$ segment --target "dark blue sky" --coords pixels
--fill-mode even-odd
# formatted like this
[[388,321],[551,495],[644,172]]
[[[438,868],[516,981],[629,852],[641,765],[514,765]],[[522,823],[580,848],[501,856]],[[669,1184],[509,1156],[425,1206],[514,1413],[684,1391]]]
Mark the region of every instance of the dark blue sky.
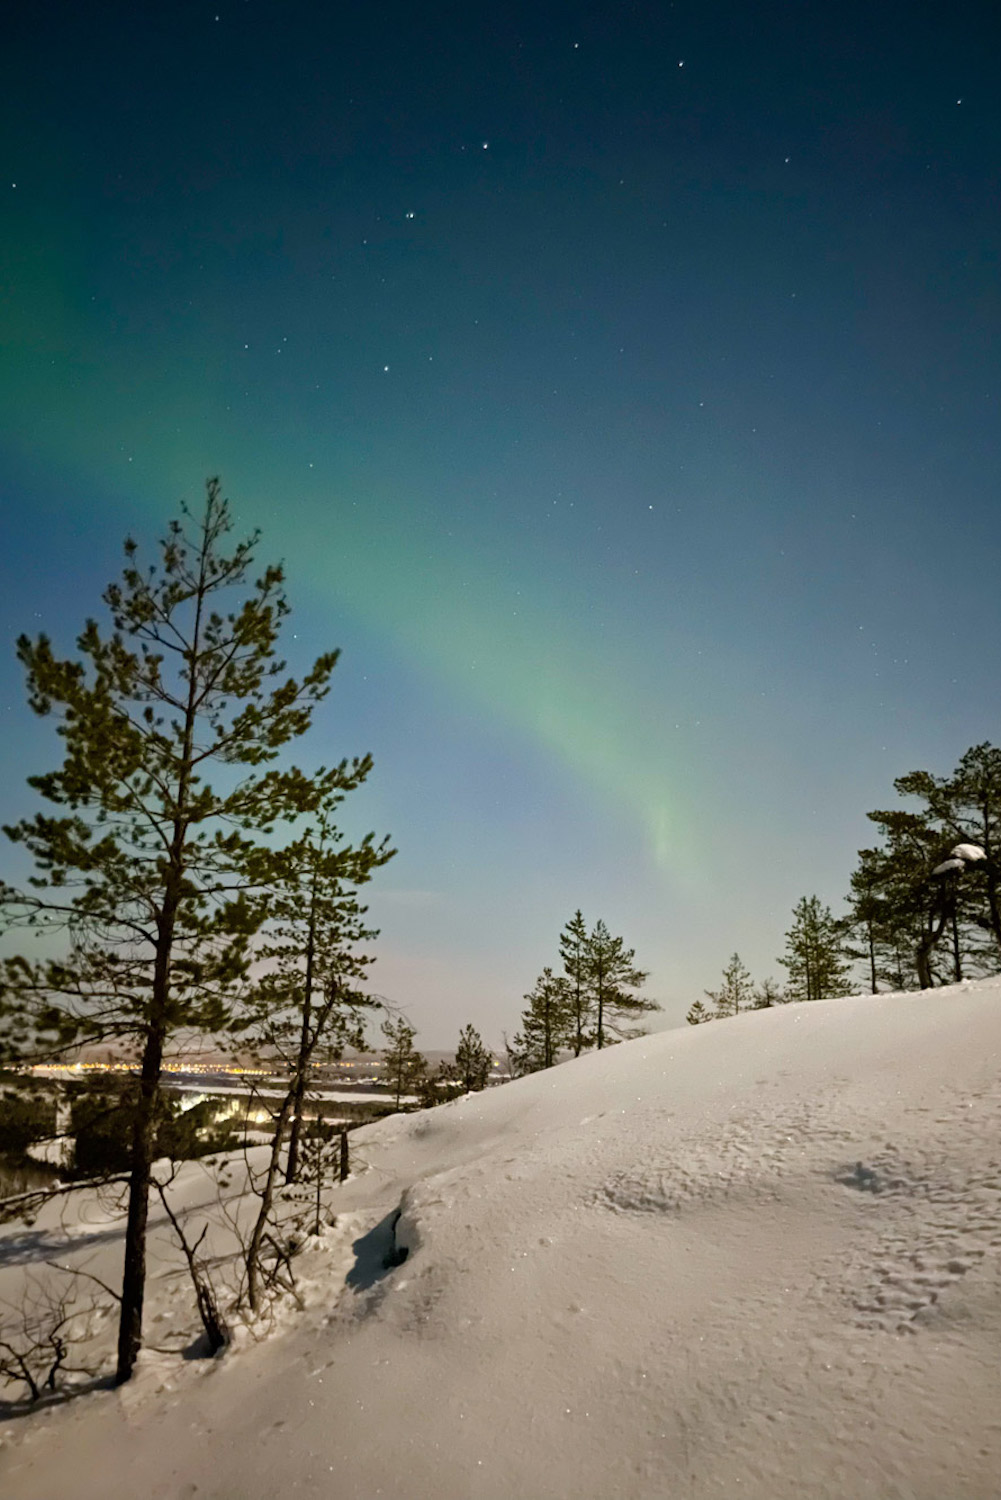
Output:
[[[391,832],[401,851],[371,903],[383,929],[377,983],[408,1010],[426,1045],[445,1046],[468,1018],[499,1040],[576,905],[634,942],[673,1021],[737,948],[759,978],[773,971],[793,902],[812,890],[837,905],[867,830],[865,810],[890,802],[892,777],[919,766],[944,774],[969,744],[998,737],[1001,147],[1000,20],[992,4],[568,6],[271,6],[247,3],[23,7],[8,25],[2,84],[0,451],[5,638],[42,625],[66,644],[113,571],[124,531],[148,538],[217,471],[244,526],[263,526],[262,556],[284,556],[296,611],[294,653],[343,646],[338,688],[308,758],[373,750],[377,770],[350,819]],[[22,778],[55,746],[28,714],[11,650],[0,661],[5,819],[27,803]]]

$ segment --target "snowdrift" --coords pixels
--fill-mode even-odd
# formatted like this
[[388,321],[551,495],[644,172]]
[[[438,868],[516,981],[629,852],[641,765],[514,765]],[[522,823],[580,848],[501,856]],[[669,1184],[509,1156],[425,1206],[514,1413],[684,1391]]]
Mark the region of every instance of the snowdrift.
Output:
[[[929,992],[789,1006],[642,1039],[426,1113],[390,1118],[354,1134],[354,1177],[329,1196],[339,1218],[317,1255],[310,1308],[280,1333],[205,1362],[145,1355],[136,1381],[6,1425],[0,1484],[16,1500],[98,1500],[117,1493],[210,1500],[268,1500],[291,1493],[344,1500],[608,1500],[753,1496],[758,1500],[988,1500],[1000,1493],[1001,1445],[1001,981],[985,981]],[[166,1270],[150,1286],[151,1319],[169,1279]],[[0,1246],[4,1296],[16,1272]]]

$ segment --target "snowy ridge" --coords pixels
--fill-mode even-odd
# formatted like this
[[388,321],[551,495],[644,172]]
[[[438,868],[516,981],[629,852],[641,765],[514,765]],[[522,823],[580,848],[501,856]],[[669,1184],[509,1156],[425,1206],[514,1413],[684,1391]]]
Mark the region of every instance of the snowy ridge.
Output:
[[[630,1497],[879,1500],[990,1500],[1001,1468],[1001,980],[926,992],[789,1006],[644,1038],[423,1114],[391,1117],[354,1134],[354,1177],[329,1196],[339,1222],[310,1253],[310,1307],[276,1338],[244,1345],[213,1362],[156,1363],[156,1383],[94,1394],[16,1424],[0,1463],[0,1484],[19,1500],[145,1492],[153,1496],[253,1500],[285,1494],[408,1500],[615,1500]],[[172,1274],[165,1269],[151,1291],[152,1319]],[[4,1258],[0,1292],[9,1298],[15,1266]]]

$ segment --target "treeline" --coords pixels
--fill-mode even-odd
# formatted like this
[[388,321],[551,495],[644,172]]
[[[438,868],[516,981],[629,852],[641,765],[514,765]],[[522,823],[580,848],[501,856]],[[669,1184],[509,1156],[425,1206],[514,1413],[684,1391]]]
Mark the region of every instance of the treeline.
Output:
[[[949,777],[914,771],[895,780],[894,788],[906,805],[868,813],[880,839],[859,852],[843,914],[837,917],[815,894],[798,900],[778,963],[786,970],[783,984],[770,977],[756,983],[736,951],[725,966],[718,985],[693,1002],[685,1018],[694,1025],[784,1003],[838,997],[857,985],[872,993],[926,988],[1001,973],[1001,750],[986,742],[969,749]],[[526,998],[519,1031],[506,1045],[514,1073],[537,1072],[586,1049],[643,1033],[622,1023],[660,1007],[636,993],[648,976],[635,966],[635,955],[599,921],[590,931],[579,910],[560,934],[558,966],[546,966]]]
[[940,777],[920,770],[895,779],[894,788],[906,805],[868,813],[880,839],[860,852],[850,880],[845,913],[838,918],[813,895],[798,902],[779,963],[787,970],[784,988],[769,979],[757,987],[736,953],[724,970],[721,986],[693,1003],[686,1018],[694,1024],[777,1003],[831,998],[845,993],[855,982],[871,993],[923,989],[1001,973],[1001,750],[986,742],[968,749],[951,775]]

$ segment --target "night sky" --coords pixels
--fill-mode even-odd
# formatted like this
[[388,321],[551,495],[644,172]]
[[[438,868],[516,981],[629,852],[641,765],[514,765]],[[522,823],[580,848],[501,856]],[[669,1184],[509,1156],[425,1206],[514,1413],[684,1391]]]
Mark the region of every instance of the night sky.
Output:
[[575,907],[627,937],[673,1025],[736,948],[758,979],[774,973],[793,902],[809,892],[839,907],[872,808],[891,804],[893,777],[918,767],[946,774],[970,744],[999,738],[1001,367],[1001,15],[985,4],[847,3],[429,6],[258,0],[80,5],[38,2],[6,17],[0,69],[0,400],[2,821],[33,806],[23,778],[58,758],[51,729],[28,712],[12,642],[21,630],[47,629],[66,650],[112,575],[127,531],[150,543],[184,496],[197,507],[206,475],[220,473],[241,531],[262,527],[260,558],[287,563],[296,666],[334,644],[344,650],[333,690],[300,762],[373,752],[374,776],[345,812],[348,830],[390,832],[401,853],[371,887],[371,914],[382,929],[374,985],[407,1011],[425,1047],[448,1047],[467,1020],[498,1044]]

